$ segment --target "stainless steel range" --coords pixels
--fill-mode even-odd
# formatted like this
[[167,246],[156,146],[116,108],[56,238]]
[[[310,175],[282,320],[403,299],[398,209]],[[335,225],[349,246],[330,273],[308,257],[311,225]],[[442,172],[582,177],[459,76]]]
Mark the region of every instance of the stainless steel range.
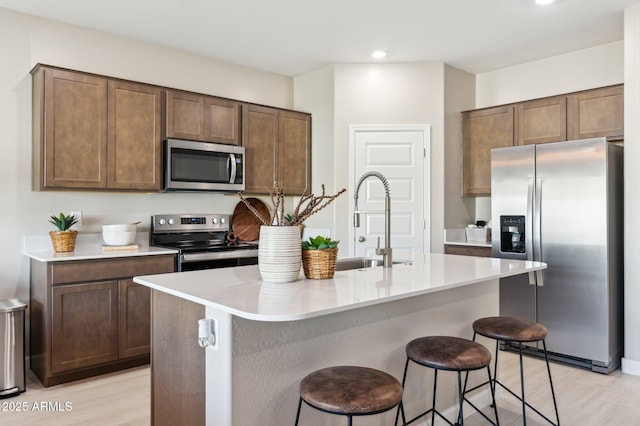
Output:
[[256,264],[258,263],[258,247],[257,243],[231,241],[227,238],[230,230],[231,216],[222,214],[163,214],[151,216],[150,245],[172,248],[179,250],[177,271],[185,271],[207,269]]

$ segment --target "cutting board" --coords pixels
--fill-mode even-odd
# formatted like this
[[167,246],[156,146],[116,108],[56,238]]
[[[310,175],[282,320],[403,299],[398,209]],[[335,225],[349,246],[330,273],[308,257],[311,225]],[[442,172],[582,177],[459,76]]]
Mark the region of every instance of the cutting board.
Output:
[[[262,223],[249,209],[241,200],[235,207],[232,220],[232,230],[237,239],[245,241],[254,241],[259,239],[260,227]],[[246,198],[247,202],[253,207],[266,219],[270,222],[270,215],[268,207],[260,200],[256,198]]]

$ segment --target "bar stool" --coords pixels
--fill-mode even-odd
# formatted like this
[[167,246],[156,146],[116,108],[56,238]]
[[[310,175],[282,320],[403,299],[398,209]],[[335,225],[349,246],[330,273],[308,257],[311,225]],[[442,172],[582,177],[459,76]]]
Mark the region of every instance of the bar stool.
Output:
[[[495,426],[499,423],[493,387],[489,386],[492,398],[492,405],[494,409],[495,422],[486,415],[470,401],[466,397],[462,386],[461,373],[476,370],[486,368],[489,380],[482,384],[490,384],[491,376],[490,366],[491,358],[491,353],[482,345],[467,339],[445,336],[430,336],[414,339],[406,345],[406,353],[407,357],[404,372],[402,386],[405,386],[409,360],[420,365],[434,369],[434,377],[432,407],[405,423],[409,424],[420,418],[431,413],[431,425],[434,424],[436,414],[451,426],[464,425],[463,402],[467,402],[489,422]],[[436,399],[438,370],[457,371],[458,385],[459,409],[457,423],[453,424],[436,409]]]
[[352,426],[352,416],[372,415],[387,411],[397,407],[402,413],[403,423],[405,419],[402,404],[403,389],[398,380],[386,373],[375,369],[355,366],[337,366],[317,370],[304,377],[300,384],[300,395],[295,424],[298,425],[302,402],[316,409],[328,413],[347,416],[349,426]]
[[[495,391],[496,383],[522,402],[522,407],[523,425],[526,425],[526,406],[531,409],[552,425],[558,426],[560,422],[546,347],[545,339],[548,333],[547,329],[541,324],[513,317],[498,316],[482,318],[474,321],[473,326],[474,333],[473,338],[474,342],[477,334],[496,340],[496,354],[494,366],[494,376],[490,380],[492,387]],[[537,409],[525,401],[525,392],[523,362],[522,343],[527,342],[538,342],[542,342],[543,348],[556,417],[556,424]],[[497,379],[498,346],[500,341],[505,342],[513,342],[518,344],[520,367],[521,395],[520,397]],[[475,389],[466,390],[466,379],[465,382],[465,392],[469,392]]]

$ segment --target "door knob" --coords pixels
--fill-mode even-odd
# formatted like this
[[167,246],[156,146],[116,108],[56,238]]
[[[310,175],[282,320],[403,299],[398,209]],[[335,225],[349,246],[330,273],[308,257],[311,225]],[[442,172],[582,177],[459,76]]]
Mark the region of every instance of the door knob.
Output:
[[363,236],[359,236],[358,239],[359,242],[363,242],[367,239]]

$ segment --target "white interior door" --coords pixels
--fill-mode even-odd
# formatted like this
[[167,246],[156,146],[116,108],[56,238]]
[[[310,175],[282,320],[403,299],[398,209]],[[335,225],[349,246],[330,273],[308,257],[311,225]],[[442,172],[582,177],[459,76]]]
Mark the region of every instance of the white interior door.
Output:
[[[386,177],[390,187],[391,209],[391,244],[394,259],[413,260],[416,253],[422,253],[429,250],[429,225],[428,220],[429,196],[429,172],[427,155],[429,151],[429,125],[419,126],[350,126],[350,152],[352,152],[350,193],[355,195],[357,181],[366,172],[377,171]],[[358,200],[361,224],[359,228],[351,227],[350,239],[354,248],[349,250],[355,256],[374,256],[379,237],[381,248],[384,244],[384,205],[385,193],[383,183],[375,177],[369,177],[361,184]],[[351,203],[350,212],[353,217],[354,203]]]

